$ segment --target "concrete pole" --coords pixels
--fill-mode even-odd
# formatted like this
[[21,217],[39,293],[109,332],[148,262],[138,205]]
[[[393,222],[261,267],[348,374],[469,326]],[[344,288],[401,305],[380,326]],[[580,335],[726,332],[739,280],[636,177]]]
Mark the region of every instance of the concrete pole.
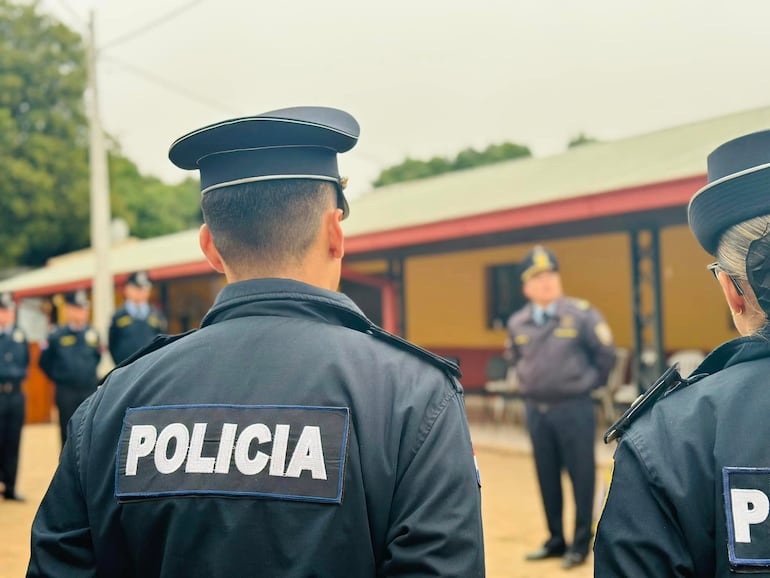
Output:
[[97,85],[97,61],[94,26],[94,14],[91,10],[89,21],[89,35],[87,41],[88,79],[88,112],[90,139],[90,176],[91,244],[96,266],[93,280],[92,309],[92,325],[99,333],[103,344],[106,344],[109,324],[114,307],[114,288],[110,262],[110,197],[107,153],[104,136],[100,120]]

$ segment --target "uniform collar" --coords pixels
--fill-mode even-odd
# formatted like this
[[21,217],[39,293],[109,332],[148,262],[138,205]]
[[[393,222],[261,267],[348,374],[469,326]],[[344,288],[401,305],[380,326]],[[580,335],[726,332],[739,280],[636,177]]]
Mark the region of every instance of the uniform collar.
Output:
[[324,322],[357,327],[366,329],[373,324],[353,302],[344,294],[323,289],[298,281],[286,279],[267,278],[242,281],[227,285],[218,295],[212,307],[201,322],[201,327],[217,323],[228,319],[254,315],[262,315],[315,318]]
[[543,308],[531,302],[529,304],[529,320],[536,324],[539,323],[545,311],[551,318],[560,316],[562,298],[550,303],[547,307]]
[[756,334],[731,340],[719,346],[710,353],[698,367],[692,372],[692,376],[699,374],[712,374],[737,364],[759,358],[770,357],[770,327],[766,326]]

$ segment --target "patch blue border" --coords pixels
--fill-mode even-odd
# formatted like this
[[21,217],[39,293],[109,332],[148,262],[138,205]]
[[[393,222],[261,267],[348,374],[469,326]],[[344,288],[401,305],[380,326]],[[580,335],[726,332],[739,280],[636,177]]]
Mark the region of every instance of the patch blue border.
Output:
[[732,473],[737,473],[766,474],[770,475],[770,468],[738,467],[722,467],[723,481],[723,496],[725,503],[728,534],[728,555],[731,566],[737,566],[770,567],[770,558],[761,559],[751,558],[737,558],[735,552],[735,534],[734,530],[732,502],[730,494],[729,475]]
[[[121,432],[116,449],[115,468],[115,490],[114,494],[116,498],[151,498],[163,496],[189,496],[202,495],[269,498],[274,499],[320,503],[334,503],[341,504],[344,485],[344,479],[347,457],[347,449],[349,438],[350,408],[346,407],[324,406],[278,405],[201,404],[175,404],[170,405],[131,407],[127,408],[121,427]],[[338,488],[336,498],[323,498],[290,494],[281,494],[262,492],[248,492],[193,490],[176,491],[119,493],[118,488],[119,480],[120,452],[125,432],[126,418],[131,412],[171,409],[188,409],[191,408],[222,408],[245,409],[297,409],[317,411],[345,411],[345,420],[343,430],[343,442],[341,447]]]

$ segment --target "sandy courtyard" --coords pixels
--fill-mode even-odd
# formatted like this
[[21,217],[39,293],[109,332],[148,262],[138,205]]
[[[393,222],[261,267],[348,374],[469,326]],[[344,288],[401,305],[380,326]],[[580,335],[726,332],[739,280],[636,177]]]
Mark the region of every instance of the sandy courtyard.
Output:
[[[525,438],[519,429],[474,428],[474,438],[482,479],[484,527],[485,531],[487,576],[491,578],[534,578],[556,576],[571,576],[575,578],[587,578],[593,575],[591,559],[587,564],[569,571],[561,570],[558,559],[541,562],[524,562],[523,557],[526,552],[540,545],[545,537],[545,526],[532,461],[526,450]],[[29,531],[37,506],[46,489],[56,465],[59,447],[58,430],[54,425],[31,425],[23,431],[21,468],[17,485],[19,492],[27,498],[27,503],[0,502],[0,578],[16,578],[24,575],[29,553]],[[571,526],[572,510],[567,510],[567,527]],[[516,444],[507,442],[516,437]],[[572,491],[565,485],[566,492]]]

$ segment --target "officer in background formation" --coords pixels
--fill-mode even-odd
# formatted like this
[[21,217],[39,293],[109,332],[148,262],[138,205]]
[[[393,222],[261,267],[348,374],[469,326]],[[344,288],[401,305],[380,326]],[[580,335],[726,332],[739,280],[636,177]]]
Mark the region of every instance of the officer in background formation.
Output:
[[148,344],[159,334],[165,330],[165,321],[161,313],[150,305],[149,300],[152,284],[147,273],[142,270],[131,274],[127,279],[124,289],[125,300],[122,307],[117,310],[113,316],[109,327],[108,342],[109,350],[115,364],[119,364],[132,354]]
[[[590,391],[604,384],[614,363],[615,353],[610,330],[600,313],[587,302],[563,296],[557,258],[546,248],[538,246],[529,253],[521,265],[523,292],[529,303],[508,320],[508,357],[515,367],[521,390],[526,400],[526,415],[540,488],[550,536],[542,547],[526,556],[529,561],[562,556],[562,567],[568,569],[583,563],[590,549],[592,536],[592,522],[595,476],[595,411]],[[570,477],[575,495],[576,513],[574,539],[571,547],[566,544],[563,529],[563,496],[560,474],[565,467]]]
[[5,500],[24,501],[16,492],[16,482],[21,434],[25,416],[25,397],[22,391],[22,383],[26,377],[29,361],[29,352],[26,337],[23,331],[16,326],[16,316],[15,303],[12,295],[8,292],[0,294],[0,481],[3,485],[3,495]]
[[[770,130],[739,137],[720,146],[708,156],[708,184],[694,195],[688,207],[689,225],[699,244],[717,260],[708,267],[718,282],[740,337],[718,346],[685,381],[676,376],[666,389],[651,388],[646,403],[635,406],[634,418],[612,426],[622,435],[615,452],[613,475],[605,508],[599,523],[595,547],[596,577],[654,576],[725,577],[737,575],[770,576],[770,397],[770,327],[767,320],[770,313]],[[704,312],[722,323],[722,309]],[[704,270],[703,283],[711,276]]]
[[360,133],[357,121],[342,110],[302,106],[219,123],[190,133],[173,143],[169,157],[178,167],[201,170],[203,224],[199,243],[209,262],[229,280],[197,330],[172,338],[161,338],[139,358],[113,372],[70,421],[70,431],[79,433],[65,446],[58,470],[34,520],[29,576],[64,576],[79,572],[105,576],[455,576],[467,578],[485,575],[479,484],[456,366],[375,326],[349,298],[337,292],[345,243],[341,222],[348,212],[336,155],[353,147]]
[[88,324],[90,309],[90,303],[85,292],[80,290],[65,295],[64,313],[65,323],[51,333],[43,347],[39,362],[41,369],[55,383],[55,401],[58,408],[62,446],[67,441],[67,423],[79,405],[97,389],[97,369],[101,356],[101,347],[98,332]]

